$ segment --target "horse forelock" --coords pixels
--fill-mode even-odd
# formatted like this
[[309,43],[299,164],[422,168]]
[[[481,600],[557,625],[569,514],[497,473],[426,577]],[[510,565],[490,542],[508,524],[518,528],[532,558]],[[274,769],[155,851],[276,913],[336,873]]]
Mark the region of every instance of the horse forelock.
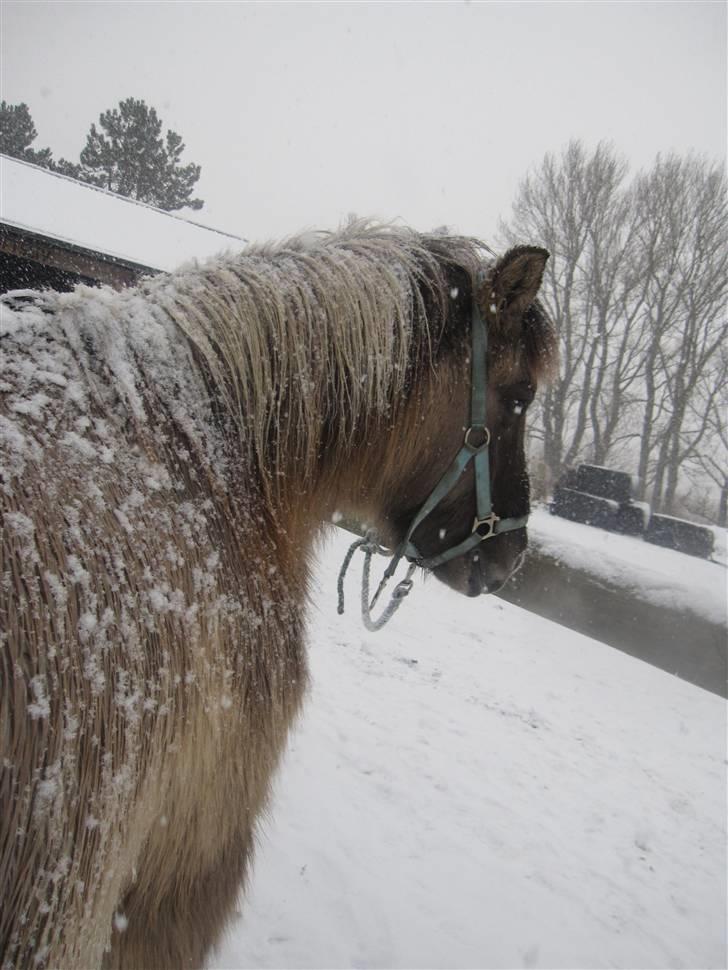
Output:
[[537,300],[527,311],[524,317],[523,344],[527,366],[533,383],[552,379],[558,366],[558,345],[556,331],[552,320],[543,304]]
[[536,300],[525,312],[518,333],[504,334],[498,330],[497,322],[492,328],[492,334],[489,340],[489,377],[496,385],[527,381],[535,387],[552,379],[558,366],[558,346],[555,327],[547,311],[540,301]]

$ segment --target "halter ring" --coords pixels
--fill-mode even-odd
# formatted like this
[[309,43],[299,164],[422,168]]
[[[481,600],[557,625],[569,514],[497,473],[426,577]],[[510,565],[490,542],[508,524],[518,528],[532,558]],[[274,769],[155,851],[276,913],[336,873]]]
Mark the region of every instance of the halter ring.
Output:
[[[475,454],[479,453],[489,446],[491,438],[489,429],[483,425],[472,425],[465,431],[464,442],[464,446],[470,451]],[[483,439],[480,443],[475,444],[471,442],[470,438],[471,432],[482,433]]]

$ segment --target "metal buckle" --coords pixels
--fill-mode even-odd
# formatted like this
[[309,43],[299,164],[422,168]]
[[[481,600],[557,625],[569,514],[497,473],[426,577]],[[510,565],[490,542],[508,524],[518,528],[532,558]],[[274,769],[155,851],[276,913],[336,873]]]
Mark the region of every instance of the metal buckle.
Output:
[[[486,426],[476,425],[472,425],[465,431],[464,442],[464,446],[475,455],[489,446],[491,438],[489,430]],[[473,431],[478,432],[482,432],[483,438],[482,442],[478,444],[473,444],[470,440],[470,436]]]
[[[492,537],[495,533],[495,529],[496,523],[501,519],[493,513],[480,520],[476,515],[472,529],[472,533],[478,533],[482,540]],[[480,531],[485,527],[486,531]]]
[[405,578],[406,579],[401,580],[394,589],[392,595],[393,599],[399,600],[407,596],[413,587],[413,580]]

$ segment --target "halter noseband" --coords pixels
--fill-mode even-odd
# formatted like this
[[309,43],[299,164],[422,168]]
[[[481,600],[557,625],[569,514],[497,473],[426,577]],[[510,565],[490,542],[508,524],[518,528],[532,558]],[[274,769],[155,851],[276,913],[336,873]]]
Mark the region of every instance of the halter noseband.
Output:
[[[526,527],[528,515],[503,519],[494,514],[491,496],[489,450],[491,438],[487,423],[487,330],[474,290],[472,301],[471,334],[471,396],[470,425],[466,430],[461,448],[413,519],[403,539],[394,552],[371,603],[365,604],[368,599],[368,559],[362,602],[362,610],[365,623],[370,630],[379,629],[392,614],[411,587],[411,575],[416,566],[431,569],[464,555],[489,538]],[[423,557],[411,539],[416,530],[455,486],[472,460],[474,467],[476,506],[476,514],[470,535],[455,545],[431,557]],[[392,601],[380,621],[373,621],[369,614],[402,558],[406,558],[411,564],[406,578],[395,588]],[[339,613],[343,613],[343,580],[350,557],[357,547],[369,547],[370,551],[385,552],[370,536],[353,544],[339,578]]]

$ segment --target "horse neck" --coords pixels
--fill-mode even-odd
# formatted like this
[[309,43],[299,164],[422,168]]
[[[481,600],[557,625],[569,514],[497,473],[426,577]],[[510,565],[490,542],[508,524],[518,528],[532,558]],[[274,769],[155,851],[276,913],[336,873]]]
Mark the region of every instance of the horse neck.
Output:
[[338,455],[332,453],[322,465],[322,473],[313,494],[321,520],[337,521],[342,519],[373,527],[383,539],[391,542],[389,514],[394,506],[415,508],[420,505],[458,448],[469,405],[467,373],[470,366],[465,354],[453,352],[438,361],[437,366],[423,369],[412,392],[402,399],[397,410],[371,427],[370,431]]
[[189,337],[219,401],[240,456],[244,473],[258,481],[271,508],[322,510],[341,489],[341,477],[354,482],[363,472],[362,451],[382,445],[404,408],[406,385],[418,368],[427,370],[428,327],[413,325],[413,313],[425,316],[421,295],[409,276],[382,260],[368,262],[363,269],[357,264],[316,265],[317,273],[306,276],[306,254],[295,254],[291,259],[251,257],[154,285],[154,298]]

